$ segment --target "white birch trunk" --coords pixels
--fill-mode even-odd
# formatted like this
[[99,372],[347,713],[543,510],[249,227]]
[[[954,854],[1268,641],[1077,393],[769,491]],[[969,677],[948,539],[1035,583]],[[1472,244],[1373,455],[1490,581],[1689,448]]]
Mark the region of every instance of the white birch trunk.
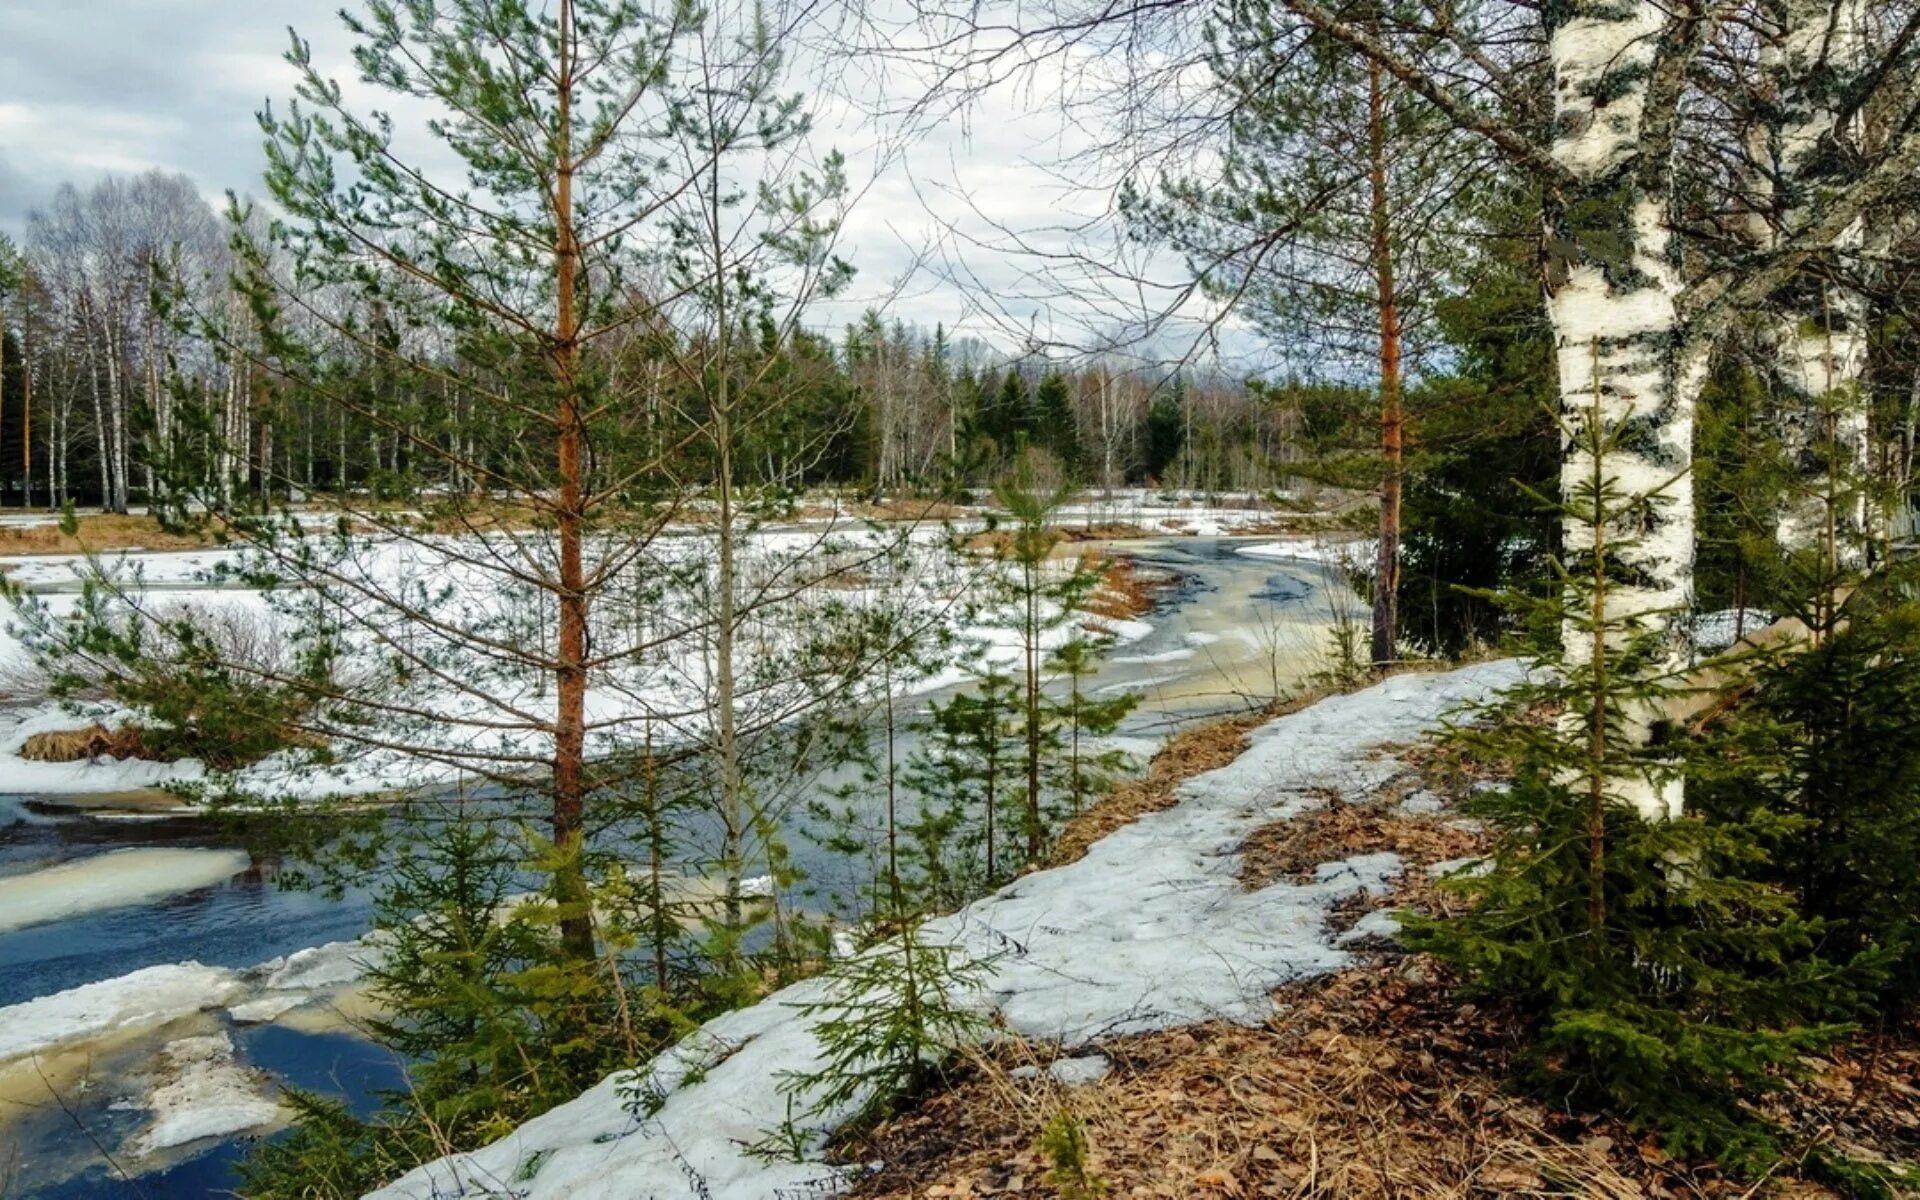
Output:
[[[1857,482],[1833,478],[1827,464],[1846,462],[1862,481],[1869,469],[1868,402],[1861,384],[1867,357],[1867,301],[1857,290],[1808,278],[1799,281],[1775,319],[1782,447],[1798,470],[1797,489],[1782,507],[1775,530],[1779,544],[1788,551],[1820,548],[1831,553],[1833,566],[1859,563],[1864,548],[1859,540],[1866,523],[1865,497]],[[1803,226],[1822,186],[1819,159],[1838,134],[1838,84],[1859,70],[1865,52],[1859,0],[1787,0],[1781,7],[1782,28],[1777,56],[1782,88],[1782,121],[1773,155],[1775,174],[1788,188],[1781,226],[1791,229]],[[1832,248],[1842,256],[1857,256],[1864,245],[1864,224],[1857,219],[1840,234]]]
[[[1649,0],[1621,4],[1579,0],[1552,36],[1550,47],[1556,90],[1555,160],[1573,179],[1549,234],[1548,307],[1555,333],[1562,415],[1576,429],[1597,415],[1604,428],[1630,423],[1635,433],[1597,463],[1577,438],[1567,441],[1561,488],[1570,501],[1595,477],[1610,480],[1623,500],[1602,531],[1612,561],[1626,578],[1607,592],[1606,617],[1620,627],[1665,632],[1677,664],[1686,653],[1680,618],[1691,602],[1695,520],[1689,480],[1695,403],[1706,372],[1705,348],[1683,344],[1679,277],[1668,219],[1670,196],[1646,193],[1640,160],[1649,76],[1667,17]],[[1683,799],[1679,778],[1649,781],[1636,777],[1618,779],[1612,791],[1651,820],[1679,813]],[[1563,524],[1569,555],[1594,544],[1595,529],[1582,515],[1570,515]],[[1566,657],[1575,665],[1592,661],[1591,636],[1570,623],[1562,633]],[[1659,712],[1651,706],[1630,716],[1630,734],[1649,741]]]

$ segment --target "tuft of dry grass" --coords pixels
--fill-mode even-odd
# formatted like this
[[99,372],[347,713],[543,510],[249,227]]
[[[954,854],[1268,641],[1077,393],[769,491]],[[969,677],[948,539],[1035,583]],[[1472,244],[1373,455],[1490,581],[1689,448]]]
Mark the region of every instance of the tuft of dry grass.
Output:
[[140,759],[149,757],[143,733],[137,725],[124,725],[112,730],[99,722],[78,729],[41,732],[27,737],[19,750],[19,757],[28,761],[58,763],[85,761],[101,757],[120,759]]
[[1250,891],[1278,881],[1301,883],[1311,882],[1319,865],[1363,854],[1391,850],[1411,866],[1424,866],[1483,853],[1490,838],[1440,814],[1412,814],[1395,811],[1387,799],[1376,797],[1355,804],[1334,795],[1325,805],[1255,829],[1241,845],[1240,883]]
[[1082,567],[1100,570],[1100,583],[1081,606],[1084,611],[1096,616],[1119,620],[1139,617],[1153,610],[1158,602],[1157,592],[1176,581],[1174,577],[1143,571],[1133,560],[1123,557],[1110,557],[1091,550],[1081,555]]

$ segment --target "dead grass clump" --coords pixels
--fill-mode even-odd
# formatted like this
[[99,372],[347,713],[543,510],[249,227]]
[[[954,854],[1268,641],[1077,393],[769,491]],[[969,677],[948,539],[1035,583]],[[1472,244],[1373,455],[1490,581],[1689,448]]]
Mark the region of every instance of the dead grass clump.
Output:
[[1411,867],[1425,866],[1477,854],[1485,849],[1486,837],[1438,814],[1410,814],[1393,811],[1386,800],[1377,798],[1360,803],[1348,803],[1335,796],[1325,805],[1255,829],[1242,844],[1239,880],[1250,891],[1278,882],[1311,883],[1319,866],[1364,854],[1388,851],[1396,853]]
[[1101,522],[1086,525],[1061,527],[1060,532],[1062,540],[1069,543],[1145,539],[1156,536],[1138,524],[1123,522]]
[[27,761],[54,763],[86,761],[102,757],[118,759],[142,759],[150,757],[142,730],[136,725],[124,725],[112,730],[98,722],[82,728],[35,733],[24,740],[18,756]]
[[1082,566],[1100,570],[1100,582],[1080,607],[1092,615],[1117,620],[1137,618],[1151,611],[1157,604],[1157,592],[1175,581],[1171,578],[1142,571],[1132,560],[1123,557],[1109,558],[1093,551],[1082,556]]
[[879,520],[908,521],[949,521],[965,519],[974,514],[969,508],[946,501],[918,499],[889,499],[877,505],[869,504],[859,505],[857,510],[860,515]]

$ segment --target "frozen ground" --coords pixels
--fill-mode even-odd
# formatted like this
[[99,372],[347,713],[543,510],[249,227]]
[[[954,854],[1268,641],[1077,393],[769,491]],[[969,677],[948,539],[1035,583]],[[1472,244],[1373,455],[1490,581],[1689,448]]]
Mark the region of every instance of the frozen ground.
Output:
[[[1073,865],[1033,874],[927,928],[927,937],[951,942],[993,965],[987,990],[967,999],[997,1013],[1013,1033],[1074,1048],[1106,1035],[1167,1028],[1214,1018],[1255,1021],[1270,1012],[1269,992],[1279,984],[1331,971],[1348,959],[1327,933],[1325,918],[1338,899],[1382,886],[1400,870],[1392,854],[1371,854],[1324,866],[1314,883],[1241,890],[1236,849],[1251,830],[1319,803],[1325,788],[1356,795],[1385,783],[1398,766],[1369,752],[1381,743],[1410,740],[1460,704],[1484,698],[1520,677],[1517,664],[1495,662],[1448,673],[1401,675],[1357,694],[1335,697],[1261,728],[1240,760],[1183,784],[1180,804],[1114,832]],[[482,1150],[429,1163],[376,1194],[382,1200],[431,1200],[509,1195],[531,1200],[613,1200],[641,1196],[750,1200],[830,1194],[841,1183],[840,1171],[819,1161],[775,1161],[743,1150],[809,1106],[803,1094],[790,1106],[776,1085],[788,1073],[815,1068],[821,1054],[809,1021],[795,1007],[822,997],[827,984],[815,979],[709,1023],[652,1064],[647,1081],[661,1103],[649,1117],[627,1111],[618,1075]],[[850,1109],[795,1117],[812,1155]]]
[[0,933],[44,922],[68,918],[90,912],[146,902],[225,882],[250,867],[249,857],[242,851],[167,847],[141,847],[99,854],[37,870],[0,878]]

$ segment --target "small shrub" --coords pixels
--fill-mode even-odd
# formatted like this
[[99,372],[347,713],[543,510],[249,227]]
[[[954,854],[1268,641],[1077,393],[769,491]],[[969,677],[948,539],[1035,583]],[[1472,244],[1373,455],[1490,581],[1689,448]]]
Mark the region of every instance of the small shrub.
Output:
[[1041,1134],[1038,1148],[1050,1164],[1044,1180],[1058,1190],[1063,1200],[1095,1200],[1108,1190],[1107,1180],[1091,1172],[1089,1161],[1089,1146],[1084,1123],[1068,1109],[1062,1108],[1049,1122]]
[[824,975],[824,998],[795,1006],[815,1022],[815,1033],[824,1054],[818,1070],[790,1073],[781,1082],[783,1092],[806,1097],[808,1114],[840,1114],[853,1106],[853,1123],[863,1125],[901,1099],[917,1096],[943,1076],[957,1052],[981,1040],[993,1027],[988,1017],[965,1003],[967,995],[979,992],[991,970],[991,962],[968,958],[960,947],[926,940],[918,923],[908,923],[896,937],[851,958],[837,960]]

